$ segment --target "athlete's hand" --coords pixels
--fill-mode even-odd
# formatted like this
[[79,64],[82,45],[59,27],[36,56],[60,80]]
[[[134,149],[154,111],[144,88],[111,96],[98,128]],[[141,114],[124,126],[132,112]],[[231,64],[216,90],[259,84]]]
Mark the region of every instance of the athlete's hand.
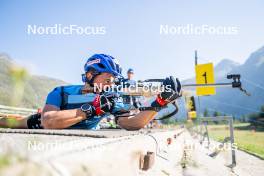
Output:
[[165,106],[170,103],[175,101],[175,100],[181,96],[181,85],[178,79],[173,78],[175,77],[170,76],[164,80],[162,85],[163,85],[164,90],[158,95],[156,99],[151,105],[153,107],[161,107]]
[[101,95],[97,94],[92,104],[94,108],[95,112],[95,115],[103,115],[105,113],[110,112],[112,111],[114,107],[114,103],[108,99],[105,95]]

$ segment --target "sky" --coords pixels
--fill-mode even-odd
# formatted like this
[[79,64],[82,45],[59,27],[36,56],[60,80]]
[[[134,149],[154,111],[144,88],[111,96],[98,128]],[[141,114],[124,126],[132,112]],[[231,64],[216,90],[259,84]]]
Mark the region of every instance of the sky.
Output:
[[[128,68],[134,68],[136,79],[161,78],[171,75],[184,79],[194,76],[194,50],[198,50],[199,64],[210,61],[216,64],[222,59],[228,58],[240,63],[244,63],[251,53],[264,45],[264,27],[263,12],[264,1],[258,0],[247,1],[229,0],[200,1],[194,0],[129,0],[125,1],[119,0],[77,0],[73,1],[67,0],[42,0],[38,1],[30,0],[0,0],[0,53],[5,53],[20,64],[26,67],[34,74],[43,75],[60,79],[72,84],[81,84],[81,75],[83,71],[83,66],[88,57],[96,53],[110,54],[119,60],[125,73]],[[82,27],[104,27],[105,34],[81,35],[65,35],[61,34],[53,35],[48,34],[42,35],[28,34],[28,26],[32,25],[48,27],[57,24],[63,26],[76,25]],[[201,35],[169,33],[165,34],[160,32],[160,27],[166,25],[172,28],[190,25],[197,27],[205,25],[213,27],[235,27],[237,33],[233,34],[220,35],[205,33]]]

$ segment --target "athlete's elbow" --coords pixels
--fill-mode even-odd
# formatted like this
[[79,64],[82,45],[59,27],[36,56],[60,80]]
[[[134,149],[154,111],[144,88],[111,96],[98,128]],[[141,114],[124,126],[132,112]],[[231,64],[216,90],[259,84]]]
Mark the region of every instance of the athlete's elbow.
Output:
[[145,124],[136,124],[132,125],[125,123],[123,123],[122,121],[118,123],[119,126],[126,130],[132,131],[139,130],[145,127]]
[[139,130],[145,127],[141,125],[136,125],[138,126],[128,126],[123,129],[125,129],[129,131],[134,131]]
[[52,116],[52,113],[48,112],[46,112],[42,114],[41,119],[41,124],[44,129],[54,129],[54,124]]
[[132,131],[134,131],[139,130],[145,127],[143,126],[135,126],[133,127],[129,127],[125,130]]

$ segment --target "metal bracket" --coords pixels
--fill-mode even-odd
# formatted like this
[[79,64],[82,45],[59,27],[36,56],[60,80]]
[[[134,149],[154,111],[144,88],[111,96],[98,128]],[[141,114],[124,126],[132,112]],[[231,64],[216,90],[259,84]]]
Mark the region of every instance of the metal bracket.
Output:
[[226,138],[225,139],[223,142],[224,143],[228,141],[229,140],[230,140],[231,146],[232,163],[230,166],[231,167],[237,166],[236,165],[236,161],[235,148],[233,147],[234,143],[234,136],[233,121],[233,117],[231,116],[221,116],[223,117],[217,116],[219,117],[206,117],[200,118],[201,123],[202,122],[215,121],[228,121],[229,123],[229,125],[230,137]]

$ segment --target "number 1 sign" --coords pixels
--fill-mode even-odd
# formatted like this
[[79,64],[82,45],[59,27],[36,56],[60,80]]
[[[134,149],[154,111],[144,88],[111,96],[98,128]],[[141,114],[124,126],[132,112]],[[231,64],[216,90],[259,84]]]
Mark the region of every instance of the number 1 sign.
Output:
[[[214,70],[213,65],[212,63],[208,63],[206,64],[199,64],[195,66],[196,76],[196,84],[213,84],[215,83],[214,78]],[[198,87],[196,88],[196,92],[197,96],[214,95],[216,93],[215,88],[216,87],[208,87],[204,86],[206,87]]]

